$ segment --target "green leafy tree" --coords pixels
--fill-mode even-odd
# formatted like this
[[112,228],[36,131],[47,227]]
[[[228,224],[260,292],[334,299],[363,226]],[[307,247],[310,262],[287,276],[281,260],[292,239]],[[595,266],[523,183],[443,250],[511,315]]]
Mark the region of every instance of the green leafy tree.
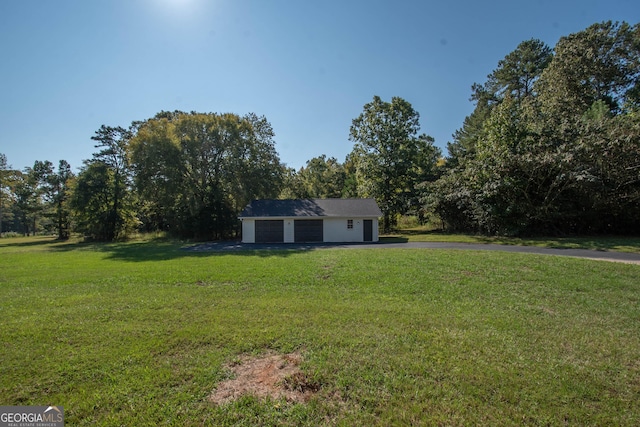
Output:
[[95,239],[100,240],[111,241],[125,237],[138,226],[138,221],[135,215],[133,195],[131,191],[131,171],[128,158],[128,147],[132,134],[132,130],[119,127],[111,127],[102,125],[92,138],[100,150],[93,154],[93,158],[86,162],[78,177],[71,201],[77,220],[78,230]]
[[240,131],[237,140],[231,142],[229,161],[227,165],[228,170],[225,176],[227,183],[225,190],[230,194],[233,203],[234,218],[252,199],[271,198],[280,193],[283,183],[284,167],[275,148],[275,133],[269,121],[263,116],[259,116],[254,113],[250,113],[236,119]]
[[397,215],[410,211],[417,202],[417,185],[432,178],[440,152],[433,144],[433,138],[424,134],[419,134],[419,114],[413,108],[410,103],[399,97],[393,97],[390,103],[382,101],[380,97],[374,96],[373,101],[365,105],[363,113],[353,120],[350,132],[350,139],[356,143],[353,152],[357,160],[357,177],[359,194],[366,197],[375,197],[383,213],[383,228],[386,233],[395,225]]
[[609,107],[604,101],[596,101],[584,115],[578,130],[578,134],[572,154],[577,157],[589,180],[580,180],[576,185],[580,192],[581,208],[576,218],[591,232],[612,233],[640,233],[640,226],[637,219],[640,218],[640,115],[626,113],[614,115],[609,111]]
[[537,138],[538,145],[545,148],[545,155],[559,158],[563,167],[557,175],[556,182],[563,182],[564,193],[556,198],[557,223],[564,232],[637,232],[640,228],[632,215],[638,211],[632,201],[638,190],[638,177],[634,167],[638,159],[637,114],[637,90],[640,80],[640,25],[632,26],[626,23],[603,22],[595,24],[580,32],[561,38],[555,49],[556,54],[536,85],[539,96],[529,108],[531,127]]
[[451,169],[464,166],[466,161],[474,159],[478,143],[484,136],[484,124],[490,114],[495,101],[482,86],[476,84],[472,88],[474,93],[470,100],[477,102],[473,112],[465,118],[462,127],[453,133],[453,142],[447,142],[448,157],[446,164],[447,169]]
[[[581,116],[597,101],[603,101],[612,113],[617,114],[624,111],[627,106],[637,105],[638,88],[640,84],[640,23],[633,26],[626,23],[614,23],[610,21],[595,24],[582,31],[561,38],[555,48],[555,57],[541,77],[538,87],[540,94],[540,107],[557,128],[575,129],[573,121]],[[567,136],[575,135],[570,132]]]
[[118,237],[122,231],[126,229],[125,220],[126,214],[123,212],[127,210],[126,201],[130,187],[130,172],[128,154],[128,145],[132,135],[132,131],[121,127],[111,127],[103,125],[101,127],[91,139],[96,141],[96,147],[101,150],[93,155],[93,161],[100,162],[107,166],[112,171],[113,177],[113,187],[111,204],[107,220],[107,225],[109,232],[107,236],[107,240],[112,240]]
[[[123,230],[114,230],[113,205],[115,185],[115,172],[106,164],[102,162],[88,161],[81,170],[74,184],[70,203],[73,210],[77,230],[87,236],[100,241],[111,241],[124,235]],[[123,217],[122,223],[126,223]]]
[[201,238],[225,238],[237,231],[237,215],[251,199],[274,197],[280,193],[284,171],[275,150],[274,133],[267,119],[251,114],[243,117],[233,114],[161,113],[138,126],[138,130],[131,143],[133,167],[135,171],[135,183],[141,203],[150,214],[144,219],[152,222],[151,226],[168,230],[179,235]]
[[534,87],[535,83],[551,61],[553,57],[552,49],[543,42],[536,39],[530,39],[519,44],[516,49],[498,62],[498,67],[488,76],[488,80],[485,86],[489,92],[495,97],[502,99],[507,96],[518,101],[534,95]]
[[305,197],[305,192],[303,184],[300,176],[294,168],[284,167],[282,189],[279,195],[279,199],[299,199]]
[[449,169],[456,167],[466,161],[474,158],[477,144],[486,137],[485,128],[485,122],[489,119],[492,109],[503,101],[506,97],[519,103],[534,96],[536,83],[553,58],[552,50],[540,40],[532,39],[520,43],[516,49],[499,61],[496,69],[487,76],[487,82],[481,85],[476,83],[472,87],[472,94],[471,99],[476,105],[473,113],[465,118],[462,128],[456,131],[453,136],[453,142],[448,144],[448,155],[447,165]]
[[321,155],[306,162],[306,166],[301,168],[297,173],[300,187],[296,198],[342,198],[346,176],[344,166],[337,161],[334,157],[327,158],[326,155]]
[[15,173],[13,183],[13,192],[15,199],[15,205],[17,213],[17,217],[23,234],[27,236],[32,233],[34,236],[37,231],[37,221],[38,215],[42,210],[41,192],[38,187],[37,175],[32,168],[26,168],[21,172]]
[[148,231],[160,230],[164,231],[177,232],[174,228],[179,227],[180,222],[186,220],[178,210],[178,205],[183,196],[182,189],[184,178],[182,156],[179,142],[175,133],[175,125],[172,121],[174,116],[167,113],[159,113],[156,117],[138,125],[136,134],[131,143],[131,152],[132,166],[134,173],[134,183],[138,196],[139,203],[138,210],[144,228]]
[[[476,99],[484,101],[467,120],[450,150],[453,160],[446,175],[430,188],[432,192],[424,198],[425,203],[442,217],[450,227],[494,234],[548,234],[613,232],[638,232],[639,151],[637,93],[640,74],[639,26],[607,22],[593,25],[583,31],[561,38],[552,57],[544,45],[534,41],[525,42],[502,61],[484,86],[476,86]],[[539,76],[530,73],[526,70],[536,70]]]
[[347,198],[354,198],[358,197],[357,172],[357,164],[358,158],[353,152],[348,154],[343,165],[344,168],[345,178],[344,184],[342,192],[342,197]]
[[70,237],[71,227],[71,213],[68,205],[68,201],[70,194],[70,187],[71,181],[74,177],[69,164],[64,159],[59,162],[58,171],[54,170],[53,164],[48,161],[36,161],[33,168],[45,205],[45,215],[49,217],[53,220],[53,228],[56,230],[59,240],[65,240]]
[[0,236],[1,238],[3,227],[3,217],[6,207],[5,205],[8,205],[9,197],[9,192],[10,188],[9,184],[10,168],[7,162],[6,154],[0,153]]

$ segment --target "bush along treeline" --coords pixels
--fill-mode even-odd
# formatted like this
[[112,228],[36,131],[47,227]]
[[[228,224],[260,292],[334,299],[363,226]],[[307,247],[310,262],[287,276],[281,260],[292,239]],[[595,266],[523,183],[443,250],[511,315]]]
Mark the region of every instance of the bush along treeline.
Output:
[[436,216],[447,230],[501,235],[640,233],[640,24],[603,22],[560,39],[554,49],[535,39],[522,42],[500,62],[484,83],[471,86],[475,108],[448,144],[448,155],[444,158],[431,137],[420,132],[419,115],[407,101],[396,96],[388,103],[375,95],[350,126],[349,138],[355,145],[343,163],[325,154],[310,160],[299,171],[282,164],[275,149],[274,132],[266,117],[236,114],[161,112],[146,121],[133,122],[129,128],[102,126],[92,138],[98,151],[85,163],[76,176],[64,160],[55,168],[48,160],[21,171],[10,170],[6,157],[0,154],[0,231],[27,234],[43,230],[54,231],[63,240],[74,230],[94,239],[110,241],[123,238],[135,231],[164,231],[181,238],[222,239],[237,236],[239,229],[238,214],[249,201],[256,198],[375,197],[383,213],[382,228],[386,232],[394,228],[400,215],[411,214],[421,219]]

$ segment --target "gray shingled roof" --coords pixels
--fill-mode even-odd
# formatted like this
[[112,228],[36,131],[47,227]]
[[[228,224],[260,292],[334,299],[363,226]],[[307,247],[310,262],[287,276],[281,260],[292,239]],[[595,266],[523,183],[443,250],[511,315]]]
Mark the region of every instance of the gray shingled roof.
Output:
[[383,215],[374,199],[298,199],[296,200],[255,200],[245,207],[239,217],[379,217]]

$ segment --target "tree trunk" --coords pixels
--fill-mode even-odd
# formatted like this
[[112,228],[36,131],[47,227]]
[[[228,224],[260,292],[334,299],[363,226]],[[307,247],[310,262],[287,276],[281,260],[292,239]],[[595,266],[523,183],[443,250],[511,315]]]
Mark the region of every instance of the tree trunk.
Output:
[[388,234],[390,231],[390,216],[388,212],[386,212],[384,213],[383,222],[383,230],[385,234]]

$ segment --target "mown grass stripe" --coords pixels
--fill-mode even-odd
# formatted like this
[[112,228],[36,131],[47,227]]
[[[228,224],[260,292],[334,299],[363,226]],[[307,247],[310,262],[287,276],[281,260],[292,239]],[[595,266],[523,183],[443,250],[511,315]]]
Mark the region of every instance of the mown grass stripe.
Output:
[[[11,405],[62,404],[69,425],[287,425],[502,424],[640,425],[640,363],[640,266],[535,255],[471,251],[382,249],[220,253],[195,253],[181,250],[179,243],[145,242],[98,245],[69,245],[21,239],[0,245],[0,401]],[[305,405],[245,398],[220,408],[207,402],[207,396],[228,373],[222,367],[243,353],[260,354],[269,350],[287,353],[297,350],[304,354],[303,371],[321,385],[318,395]]]

